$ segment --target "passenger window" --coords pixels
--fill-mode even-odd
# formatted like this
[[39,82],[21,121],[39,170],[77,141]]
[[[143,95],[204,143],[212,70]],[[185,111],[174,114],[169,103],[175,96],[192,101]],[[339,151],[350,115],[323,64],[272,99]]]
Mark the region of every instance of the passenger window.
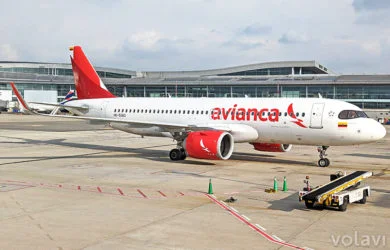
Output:
[[299,117],[299,112],[297,112],[296,115],[296,117]]
[[178,114],[181,114],[181,110],[180,111],[179,109]]
[[114,112],[116,112],[116,109],[114,109]]
[[174,110],[174,114],[176,114],[176,112],[178,111]]
[[194,112],[196,111],[192,110],[192,114],[194,114]]
[[187,110],[187,114],[190,114],[190,110]]
[[201,111],[202,116],[203,115],[203,111]]
[[199,113],[199,111],[196,111],[197,116]]
[[303,111],[302,116],[303,117],[305,117],[305,113]]
[[208,115],[208,111],[206,111],[205,114]]
[[158,115],[160,111],[161,110],[157,110]]
[[170,114],[172,114],[172,110],[170,110]]
[[122,114],[124,111],[124,109],[122,109]]
[[284,114],[285,118],[287,116],[287,112],[285,112]]

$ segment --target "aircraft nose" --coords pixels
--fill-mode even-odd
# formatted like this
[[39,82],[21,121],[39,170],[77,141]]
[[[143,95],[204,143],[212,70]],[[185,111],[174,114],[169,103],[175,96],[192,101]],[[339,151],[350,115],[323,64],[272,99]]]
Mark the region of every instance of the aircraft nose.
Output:
[[374,132],[375,134],[375,139],[378,140],[379,140],[386,136],[386,129],[382,124],[378,123],[378,125]]

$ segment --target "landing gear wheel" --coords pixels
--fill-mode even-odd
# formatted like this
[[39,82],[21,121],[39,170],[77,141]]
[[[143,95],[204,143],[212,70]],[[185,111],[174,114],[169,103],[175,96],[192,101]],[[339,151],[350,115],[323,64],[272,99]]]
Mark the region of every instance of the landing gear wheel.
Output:
[[182,147],[182,149],[180,149],[181,155],[181,159],[179,160],[185,160],[187,156],[185,151]]
[[359,201],[361,204],[365,204],[367,200],[367,195],[365,190],[363,193],[363,198]]
[[344,197],[343,202],[343,204],[339,206],[339,210],[343,212],[347,210],[348,202],[349,204],[349,199],[348,197]]
[[330,164],[330,162],[328,158],[324,158],[327,156],[326,151],[329,147],[330,146],[321,146],[317,148],[317,150],[319,153],[320,160],[318,162],[318,166],[321,167],[328,167]]
[[314,207],[314,202],[310,202],[306,200],[305,199],[305,204],[306,208],[311,209]]
[[326,162],[326,166],[324,167],[328,167],[330,164],[330,160],[328,158],[324,158],[325,162]]
[[[318,162],[318,166],[322,168],[329,166],[329,161],[329,160],[328,159],[324,158],[325,159],[319,159]],[[327,161],[325,160],[328,160],[328,161]]]
[[178,149],[172,149],[169,154],[170,159],[173,161],[177,161],[182,159],[182,154],[180,150]]

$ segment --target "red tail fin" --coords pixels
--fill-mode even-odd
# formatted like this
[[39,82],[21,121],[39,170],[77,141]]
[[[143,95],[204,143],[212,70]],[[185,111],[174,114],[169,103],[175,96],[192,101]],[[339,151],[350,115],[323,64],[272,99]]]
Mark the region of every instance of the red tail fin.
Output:
[[71,57],[72,66],[77,94],[78,99],[84,99],[107,98],[111,98],[116,97],[109,92],[91,64],[85,55],[80,46],[75,46],[70,48],[70,50],[73,50],[73,58]]

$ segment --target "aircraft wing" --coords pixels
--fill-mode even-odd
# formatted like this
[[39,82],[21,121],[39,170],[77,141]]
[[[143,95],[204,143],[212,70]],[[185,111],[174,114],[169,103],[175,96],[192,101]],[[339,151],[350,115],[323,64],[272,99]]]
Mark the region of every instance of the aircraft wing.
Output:
[[69,105],[69,102],[65,104],[57,103],[53,103],[37,102],[30,102],[28,103],[35,104],[44,105],[56,107],[65,108],[72,108],[82,110],[88,110],[88,107],[87,106],[83,106]]
[[75,116],[63,115],[43,114],[37,114],[39,115],[53,117],[66,118],[84,120],[93,121],[97,121],[109,123],[119,123],[133,125],[156,126],[163,128],[170,132],[183,132],[188,131],[211,130],[218,130],[229,131],[232,130],[228,127],[219,126],[214,128],[205,124],[200,126],[198,125],[185,124],[173,123],[151,122],[140,121],[130,120],[119,119],[105,118],[92,117],[84,116]]

